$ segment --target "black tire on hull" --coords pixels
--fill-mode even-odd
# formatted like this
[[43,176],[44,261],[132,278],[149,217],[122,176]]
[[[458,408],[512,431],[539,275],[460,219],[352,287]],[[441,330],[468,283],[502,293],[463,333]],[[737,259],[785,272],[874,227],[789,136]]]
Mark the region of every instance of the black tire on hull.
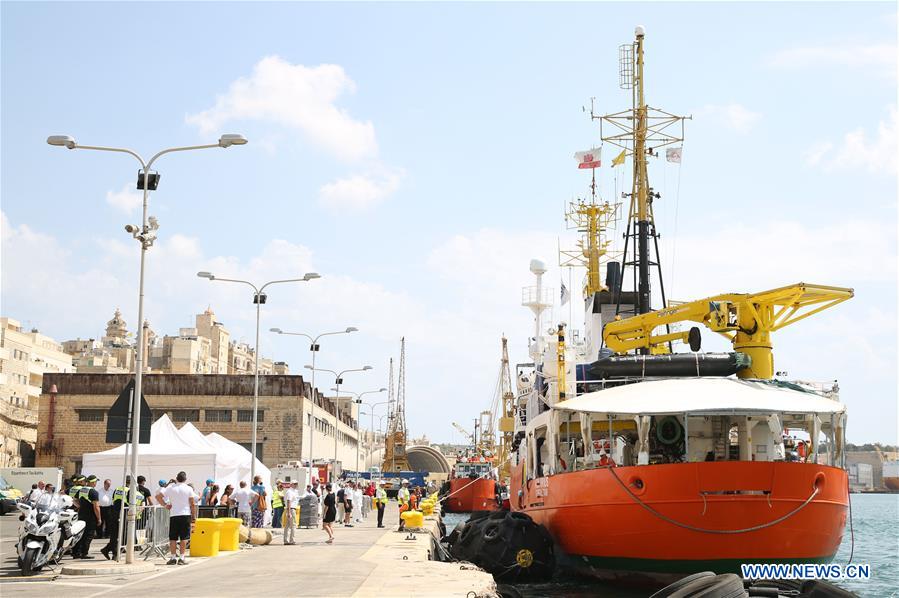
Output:
[[470,562],[493,574],[496,581],[517,583],[546,580],[552,576],[555,564],[552,540],[545,528],[537,524],[526,515],[518,513],[502,513],[502,517],[495,513],[474,513],[461,529],[457,527],[451,535],[457,537],[451,546],[450,553],[456,559]]

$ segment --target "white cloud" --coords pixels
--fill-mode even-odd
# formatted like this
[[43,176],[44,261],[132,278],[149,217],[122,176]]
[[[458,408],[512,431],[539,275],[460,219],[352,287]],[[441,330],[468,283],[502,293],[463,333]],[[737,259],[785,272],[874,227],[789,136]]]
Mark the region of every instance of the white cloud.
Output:
[[[897,270],[897,240],[895,223],[888,219],[874,220],[850,219],[840,223],[816,226],[790,221],[775,221],[746,224],[731,224],[711,228],[698,235],[680,235],[676,241],[676,260],[678,264],[701,264],[701,268],[676,268],[665,284],[670,297],[679,300],[692,300],[719,293],[760,291],[802,281],[810,283],[839,286],[866,283],[895,283]],[[730,250],[710,250],[710,248],[734,248]]]
[[821,168],[826,171],[849,170],[862,170],[872,173],[896,174],[899,157],[899,119],[896,106],[890,106],[888,110],[888,117],[878,123],[876,134],[870,136],[863,128],[859,127],[845,134],[840,142],[826,141],[814,145],[805,152],[805,161],[807,165]]
[[355,209],[366,209],[378,204],[398,189],[403,175],[403,171],[382,169],[372,173],[354,175],[325,184],[319,189],[319,199],[322,205],[334,210]]
[[752,128],[760,119],[762,115],[759,113],[751,111],[741,104],[737,103],[732,103],[724,105],[706,105],[695,111],[694,113],[697,118],[706,120],[711,124],[717,126],[722,126],[744,134],[749,132]]
[[261,120],[292,128],[301,132],[312,142],[344,160],[356,160],[374,156],[378,151],[372,122],[354,119],[346,110],[337,106],[336,102],[342,95],[355,92],[356,86],[340,65],[326,64],[313,67],[290,63],[277,56],[268,56],[256,64],[250,77],[236,79],[225,94],[219,95],[213,107],[187,116],[186,121],[197,126],[205,133],[219,133],[227,122],[243,120]]
[[124,213],[129,214],[133,213],[142,206],[142,192],[135,191],[133,183],[124,185],[120,191],[107,191],[106,196],[106,203]]
[[811,67],[829,67],[838,66],[856,69],[872,68],[882,76],[895,77],[897,62],[897,44],[881,43],[857,44],[853,43],[836,43],[829,45],[810,46],[791,48],[778,51],[769,57],[768,64],[776,68],[793,69],[801,69]]

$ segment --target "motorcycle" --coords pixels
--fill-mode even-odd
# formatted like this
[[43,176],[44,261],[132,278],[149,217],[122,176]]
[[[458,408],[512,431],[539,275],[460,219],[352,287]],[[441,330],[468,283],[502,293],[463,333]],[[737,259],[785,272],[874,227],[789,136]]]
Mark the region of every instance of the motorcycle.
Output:
[[65,553],[80,540],[86,526],[85,522],[77,520],[77,514],[72,508],[72,499],[64,495],[44,495],[33,506],[23,502],[16,505],[22,514],[19,519],[23,522],[20,528],[19,539],[16,545],[18,566],[25,576],[38,572],[47,564],[56,565]]

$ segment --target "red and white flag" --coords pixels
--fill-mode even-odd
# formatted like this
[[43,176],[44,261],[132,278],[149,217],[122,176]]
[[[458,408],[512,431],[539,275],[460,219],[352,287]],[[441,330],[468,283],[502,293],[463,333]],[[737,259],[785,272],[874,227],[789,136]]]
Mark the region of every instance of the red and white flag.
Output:
[[601,163],[601,148],[596,148],[586,151],[576,152],[574,156],[578,163],[578,169],[591,169],[600,167]]

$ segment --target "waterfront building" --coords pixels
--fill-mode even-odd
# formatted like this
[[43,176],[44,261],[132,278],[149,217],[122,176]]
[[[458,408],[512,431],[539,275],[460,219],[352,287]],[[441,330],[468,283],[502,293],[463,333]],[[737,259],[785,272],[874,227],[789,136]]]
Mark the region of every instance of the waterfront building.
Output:
[[74,370],[71,357],[63,351],[62,345],[51,338],[42,334],[37,329],[23,330],[19,321],[4,316],[0,320],[0,467],[15,467],[32,465],[37,433],[38,402],[44,375],[48,373],[69,372]]
[[[338,435],[337,457],[345,469],[355,469],[358,428],[354,409],[343,409],[336,417],[333,401],[319,399],[313,422],[310,385],[299,375],[260,375],[257,438],[257,455],[268,467],[294,460],[308,460],[309,434],[315,433],[314,448],[315,461],[334,459],[334,434]],[[62,467],[67,475],[80,471],[83,454],[110,449],[116,445],[105,442],[107,412],[119,394],[132,379],[130,374],[75,374],[48,375],[43,381],[38,430],[37,465],[43,467]],[[190,422],[205,434],[216,432],[248,449],[251,447],[254,376],[249,374],[234,375],[212,374],[202,375],[149,373],[143,377],[144,395],[151,409],[154,420],[166,413],[177,426]],[[364,463],[367,456],[366,446],[360,446],[360,463]]]

